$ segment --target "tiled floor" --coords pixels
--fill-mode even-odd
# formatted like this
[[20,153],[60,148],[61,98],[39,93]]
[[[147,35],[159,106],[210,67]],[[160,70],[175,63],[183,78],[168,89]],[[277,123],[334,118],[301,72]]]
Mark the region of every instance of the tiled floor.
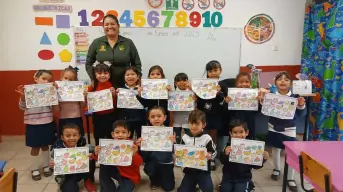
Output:
[[[19,174],[18,188],[18,192],[57,192],[57,185],[52,177],[47,177],[49,178],[42,177],[42,180],[38,181],[34,181],[31,179],[30,166],[30,148],[26,147],[24,141],[24,137],[3,137],[3,143],[0,143],[0,159],[8,161],[5,168],[5,171],[11,168],[15,168]],[[272,165],[272,161],[268,160],[262,169],[253,171],[253,178],[255,182],[256,188],[256,192],[281,192],[282,177],[278,182],[270,180],[270,175],[273,169]],[[149,181],[147,176],[141,170],[142,179],[141,184],[136,187],[136,191],[141,192],[146,192],[150,191],[149,186]],[[221,167],[218,167],[217,171],[212,172],[212,177],[214,185],[218,186],[222,176]],[[176,187],[179,186],[182,179],[182,173],[180,168],[175,168],[176,183]],[[299,175],[296,175],[296,180],[299,184]],[[98,168],[95,176],[98,178]],[[305,187],[311,187],[308,183]],[[285,160],[282,156],[282,162]]]

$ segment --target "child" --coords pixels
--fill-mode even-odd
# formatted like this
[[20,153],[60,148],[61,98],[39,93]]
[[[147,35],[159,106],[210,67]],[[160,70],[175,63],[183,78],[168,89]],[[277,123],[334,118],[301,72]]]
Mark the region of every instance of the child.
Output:
[[182,143],[189,146],[205,147],[207,148],[207,152],[206,156],[208,160],[208,171],[191,168],[184,168],[183,171],[185,174],[180,186],[178,189],[178,192],[192,192],[196,190],[196,186],[199,185],[200,190],[203,192],[213,192],[214,189],[213,184],[211,177],[210,166],[210,160],[214,160],[217,154],[215,145],[211,138],[208,134],[203,134],[203,130],[206,125],[206,117],[205,113],[199,110],[193,110],[189,115],[188,121],[190,129],[190,135],[184,134],[182,138]]
[[[224,99],[225,99],[220,85],[218,85],[217,88],[218,92],[217,93],[216,98],[206,100],[199,97],[197,97],[197,108],[202,111],[205,112],[206,116],[206,129],[204,130],[208,131],[214,143],[218,142],[217,141],[217,133],[221,128],[222,130],[223,122],[223,116],[222,118]],[[206,68],[207,78],[216,79],[220,80],[219,79],[222,71],[221,64],[217,61],[209,61],[211,62],[207,63]],[[216,169],[215,159],[211,160],[211,169],[214,170]]]
[[[176,134],[176,142],[179,143],[181,142],[181,133],[182,129],[184,130],[186,134],[189,134],[190,132],[189,133],[188,117],[190,113],[189,111],[177,111],[173,112],[170,112],[170,115],[173,128],[174,126],[174,131]],[[191,90],[191,88],[188,81],[188,76],[184,73],[179,73],[175,76],[174,81],[174,86],[176,91],[180,91]]]
[[[79,190],[78,181],[85,180],[84,184],[88,192],[96,192],[96,188],[91,181],[90,178],[94,176],[95,167],[95,163],[89,162],[90,168],[89,173],[82,173],[63,175],[59,175],[55,177],[55,181],[59,184],[59,187],[62,192],[74,192]],[[60,139],[52,146],[52,149],[67,148],[82,147],[86,146],[86,139],[80,135],[80,129],[78,125],[71,123],[67,123],[62,127]],[[54,160],[54,150],[52,150],[51,157],[50,166],[52,169],[55,165]],[[90,158],[94,150],[94,149],[90,144]],[[90,161],[95,161],[92,157]]]
[[[161,187],[165,191],[172,191],[175,186],[175,182],[173,158],[173,152],[149,151],[141,151],[141,154],[144,160],[145,164],[144,171],[149,176],[150,182],[150,189],[155,190]],[[164,121],[166,121],[167,116],[165,111],[163,107],[157,106],[153,106],[148,112],[148,119],[152,126],[164,126]],[[137,139],[137,145],[140,146],[141,144],[142,138]],[[170,137],[171,142],[175,142],[175,135]]]
[[[82,115],[82,109],[84,106],[84,102],[59,102],[59,105],[54,106],[53,109],[59,112],[60,117],[59,122],[58,137],[62,136],[62,131],[61,133],[62,128],[65,124],[72,123],[77,124],[80,129],[80,133],[82,137],[84,134],[83,122]],[[67,69],[66,67],[62,73],[61,80],[62,81],[76,81],[78,80],[77,71],[76,69],[70,66]]]
[[[102,138],[111,138],[112,126],[115,120],[115,109],[111,109],[109,110],[101,111],[93,113],[94,135],[95,142],[98,147],[99,144],[99,139]],[[116,103],[115,100],[115,94],[116,96],[115,90],[112,85],[111,82],[110,63],[105,62],[103,63],[96,62],[93,66],[94,66],[94,85],[88,87],[88,91],[90,92],[103,90],[108,89],[110,89],[112,93],[114,102],[112,103]]]
[[[168,101],[167,100],[153,99],[145,99],[140,96],[141,94],[142,89],[140,86],[138,89],[139,95],[138,93],[137,98],[148,111],[153,107],[156,106],[160,106],[165,110],[167,115],[169,116],[169,113],[167,105],[168,105]],[[158,65],[154,65],[156,66],[152,66],[149,70],[149,73],[148,78],[151,79],[165,79],[165,75],[162,68]],[[168,126],[169,124],[169,119],[166,119],[165,123],[164,121],[164,125]],[[169,85],[168,84],[167,88],[169,92],[171,89]]]
[[[280,179],[280,155],[281,149],[284,149],[283,141],[296,141],[296,117],[301,116],[306,114],[305,105],[305,101],[303,97],[299,97],[299,95],[294,95],[290,90],[290,88],[292,81],[289,74],[286,72],[282,72],[277,74],[275,78],[275,84],[278,90],[277,89],[276,95],[282,95],[296,98],[298,99],[298,103],[296,111],[296,114],[293,119],[281,119],[273,117],[269,117],[268,128],[268,133],[266,141],[268,145],[272,146],[272,154],[274,165],[274,169],[271,178],[276,181]],[[294,179],[294,169],[290,168],[289,167],[288,172],[287,185],[291,191],[297,191],[297,186]]]
[[[119,186],[118,191],[125,192],[130,192],[134,190],[135,185],[139,183],[141,179],[140,172],[140,165],[142,165],[143,161],[141,157],[137,152],[139,148],[134,144],[132,148],[133,153],[132,160],[132,164],[129,166],[118,166],[104,165],[100,165],[100,174],[99,172],[101,191],[108,192],[113,191],[117,191],[116,185],[112,179],[119,181]],[[113,139],[118,140],[129,140],[130,134],[130,130],[125,121],[121,120],[117,120],[113,125],[113,130],[111,134]],[[98,155],[102,149],[98,145],[95,149],[95,154]]]
[[[49,145],[53,144],[55,137],[55,124],[53,120],[53,115],[52,110],[50,106],[42,107],[31,108],[27,108],[25,99],[24,86],[20,84],[16,90],[20,95],[19,108],[25,111],[24,114],[24,122],[26,125],[26,146],[31,147],[31,158],[32,162],[31,169],[31,176],[34,181],[41,180],[41,176],[39,170],[39,166],[42,159],[43,161],[43,172],[45,177],[48,177],[52,175],[52,173],[49,167]],[[48,83],[52,82],[52,75],[51,71],[42,69],[44,70],[38,70],[34,75],[34,79],[35,83],[40,84]],[[41,149],[41,157],[38,156]]]
[[[137,138],[141,138],[141,127],[144,123],[145,117],[144,109],[117,109],[118,119],[121,120],[125,120],[128,125],[130,129],[130,138],[132,139],[135,131],[136,133]],[[126,83],[124,89],[128,89],[135,92],[138,92],[138,88],[140,79],[140,73],[137,68],[130,66],[125,70],[124,74],[125,74],[124,78]]]
[[[229,140],[226,147],[221,154],[221,161],[223,165],[223,172],[222,181],[220,187],[220,192],[243,192],[249,190],[249,183],[252,178],[252,169],[259,169],[264,166],[257,166],[232,162],[229,161],[229,156],[231,152],[231,145]],[[249,134],[249,130],[246,123],[240,120],[232,120],[229,126],[229,131],[231,138],[245,139]],[[263,155],[263,164],[268,158],[268,152],[264,150]]]

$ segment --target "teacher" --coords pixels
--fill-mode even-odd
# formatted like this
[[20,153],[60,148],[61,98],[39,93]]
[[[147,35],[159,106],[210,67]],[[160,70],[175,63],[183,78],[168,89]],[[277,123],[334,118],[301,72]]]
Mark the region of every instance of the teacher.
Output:
[[119,35],[119,31],[120,27],[117,17],[110,15],[106,15],[103,19],[103,27],[105,35],[94,40],[90,46],[88,52],[85,67],[88,74],[91,79],[94,80],[93,70],[93,64],[95,61],[102,62],[108,61],[112,64],[110,68],[111,72],[111,83],[114,88],[119,88],[125,86],[124,77],[124,70],[129,66],[133,66],[137,68],[141,73],[141,63],[139,55],[137,50],[132,40]]

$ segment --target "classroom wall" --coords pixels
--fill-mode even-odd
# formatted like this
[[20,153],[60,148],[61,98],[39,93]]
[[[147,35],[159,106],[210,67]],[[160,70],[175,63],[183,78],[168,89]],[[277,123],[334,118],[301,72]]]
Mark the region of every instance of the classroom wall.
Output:
[[[236,27],[243,28],[247,21],[253,16],[257,14],[264,13],[270,15],[275,22],[276,28],[275,34],[269,42],[259,45],[250,43],[243,37],[241,47],[241,70],[245,70],[244,65],[251,63],[256,65],[264,71],[287,71],[293,74],[298,73],[300,69],[302,36],[305,7],[305,0],[226,0],[226,7],[221,11],[224,17],[222,27]],[[34,71],[36,62],[28,61],[21,63],[13,63],[11,57],[21,57],[20,53],[31,49],[35,46],[41,46],[37,43],[36,45],[22,45],[21,42],[25,38],[33,38],[35,31],[34,19],[25,17],[31,16],[40,15],[32,12],[31,6],[40,2],[37,0],[3,0],[0,10],[0,17],[5,19],[0,19],[0,38],[2,45],[0,48],[0,82],[2,82],[2,87],[0,97],[1,106],[0,125],[0,134],[5,135],[21,135],[25,133],[25,129],[23,123],[23,114],[18,107],[18,96],[14,91],[15,87],[21,84],[31,84]],[[95,3],[90,0],[78,1],[66,0],[65,3],[71,5],[75,4],[72,15],[77,19],[77,8],[86,8],[90,10],[101,9],[107,10],[111,9],[115,9],[119,11],[128,9],[135,10],[141,9],[146,10],[150,10],[145,1],[109,0],[100,0]],[[54,77],[59,78],[59,70],[70,64],[61,64],[53,68]],[[79,20],[74,19],[70,25],[78,26]],[[8,53],[13,50],[17,50],[17,54]],[[43,15],[53,14],[55,13],[46,13]],[[165,9],[164,5],[160,10]],[[183,10],[180,6],[178,10]],[[197,7],[193,10],[199,10]]]

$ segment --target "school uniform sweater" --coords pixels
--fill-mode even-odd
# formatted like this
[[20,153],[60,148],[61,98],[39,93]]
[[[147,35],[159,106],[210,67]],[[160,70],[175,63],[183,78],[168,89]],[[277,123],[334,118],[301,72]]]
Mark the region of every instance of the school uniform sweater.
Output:
[[50,106],[40,107],[32,108],[28,108],[26,107],[26,103],[20,100],[19,101],[19,108],[22,110],[24,110],[24,124],[35,125],[47,124],[52,122],[53,120],[53,115],[52,110]]
[[[197,135],[193,136],[194,135],[189,136],[191,135],[184,134],[182,138],[181,144],[185,144],[187,146],[206,147],[208,153],[211,153],[211,157],[209,161],[208,162],[208,168],[207,172],[211,172],[210,164],[210,160],[214,160],[217,154],[216,149],[216,147],[212,139],[208,134],[205,134],[202,132]],[[184,168],[183,171],[184,173],[191,172],[204,171],[206,172],[205,170],[201,170],[192,168]]]
[[[124,120],[139,121],[143,121],[145,118],[145,113],[144,109],[129,109],[119,108],[117,109],[118,119]],[[124,89],[128,89],[134,92],[136,92],[136,96],[138,94],[137,91],[137,87],[133,88],[129,88],[126,84],[123,88]]]
[[[197,109],[198,109],[206,113],[207,116],[222,116],[223,111],[224,99],[225,99],[223,91],[221,91],[219,91],[214,99],[203,99],[198,96],[197,97]],[[223,90],[224,87],[221,86]]]
[[[89,86],[88,88],[88,92],[92,92],[99,91],[107,89],[111,89],[109,88],[113,87],[110,81],[105,81],[107,82],[98,82],[97,87],[96,85],[95,91],[93,86]],[[108,110],[95,112],[96,114],[105,115],[103,114],[108,114],[114,112],[114,108]],[[116,98],[114,94],[113,96],[113,104],[115,108],[116,105]]]

